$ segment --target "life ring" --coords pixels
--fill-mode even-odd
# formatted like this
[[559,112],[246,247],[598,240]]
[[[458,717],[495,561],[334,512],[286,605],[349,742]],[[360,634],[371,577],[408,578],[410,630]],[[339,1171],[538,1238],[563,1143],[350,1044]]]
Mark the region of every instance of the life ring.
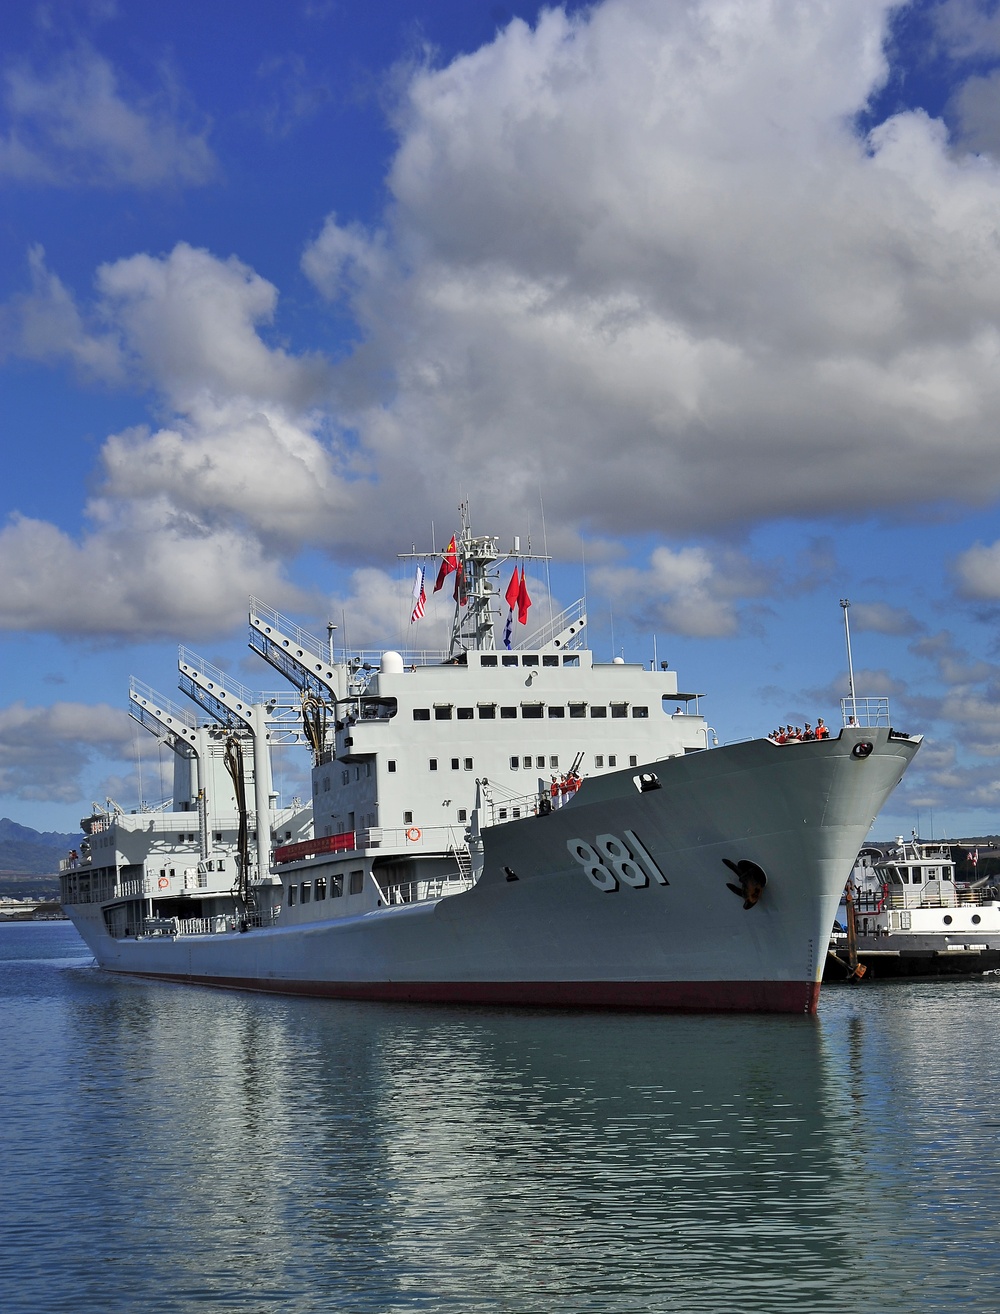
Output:
[[165,889],[169,887],[169,880],[165,877],[160,877],[158,883],[158,889]]
[[421,830],[416,827],[410,827],[406,832],[406,838],[410,841],[415,842],[421,840]]

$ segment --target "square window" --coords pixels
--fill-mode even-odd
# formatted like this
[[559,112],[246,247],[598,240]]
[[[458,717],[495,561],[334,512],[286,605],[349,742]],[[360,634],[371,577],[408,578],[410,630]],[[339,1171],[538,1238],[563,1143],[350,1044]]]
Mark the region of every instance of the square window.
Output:
[[349,873],[349,893],[353,895],[362,893],[364,886],[364,870],[354,870]]
[[521,816],[521,811],[520,807],[512,807],[512,816],[515,820]]
[[558,756],[554,755],[549,757],[549,767],[552,769],[557,769],[559,764]]
[[541,719],[543,714],[543,707],[541,703],[533,704],[526,703],[522,705],[521,713],[523,719]]
[[582,703],[569,704],[569,714],[571,719],[580,719],[586,717],[586,704]]
[[596,719],[605,719],[607,716],[607,708],[604,706],[591,706],[590,711],[591,718]]
[[532,758],[529,754],[523,757],[523,765],[525,769],[530,769],[532,766]]
[[467,822],[467,809],[458,809],[458,822]]
[[623,703],[615,703],[611,705],[611,712],[612,718],[620,719],[627,717],[627,704]]
[[518,664],[518,658],[516,655],[506,654],[502,656],[502,665],[505,667],[516,667]]
[[558,666],[559,662],[559,659],[557,655],[543,655],[542,660],[543,666]]
[[395,773],[397,768],[396,760],[388,760],[387,765],[387,769],[389,773]]
[[522,665],[526,667],[537,667],[539,663],[539,659],[537,655],[524,655],[522,658]]
[[481,666],[486,667],[497,667],[497,658],[495,654],[483,654],[480,659]]
[[535,760],[536,767],[539,769],[544,769],[545,765],[545,759],[544,755],[538,755]]
[[507,819],[508,812],[506,808],[498,808],[498,819],[502,821]]
[[430,710],[427,708],[414,708],[412,713],[414,721],[430,721]]
[[496,719],[496,709],[495,705],[479,705],[478,712],[480,719]]
[[632,707],[631,713],[633,718],[638,719],[648,719],[649,713],[648,706],[636,705]]
[[547,711],[549,719],[561,719],[565,717],[565,707],[553,705],[548,707]]
[[501,719],[515,719],[517,715],[517,708],[514,706],[501,706],[500,711]]
[[604,759],[603,755],[596,755],[594,760],[595,764],[595,768],[603,768],[604,764]]
[[465,758],[463,761],[463,766],[464,770],[469,771],[473,770],[473,758]]
[[462,720],[471,720],[474,716],[474,709],[471,707],[459,707],[457,710],[457,719]]
[[436,706],[434,709],[435,720],[448,720],[452,718],[452,708],[450,704],[445,706]]
[[404,825],[408,825],[412,824],[413,819],[413,815],[412,811],[404,811],[403,815],[403,819]]
[[429,771],[436,771],[438,768],[438,759],[429,759]]
[[637,759],[636,755],[630,755],[629,764],[633,767],[637,766]]
[[513,770],[519,769],[519,758],[516,756],[511,756],[510,761],[510,768]]
[[214,840],[221,843],[222,837],[222,832],[214,832]]
[[563,655],[562,661],[564,666],[578,667],[580,663],[580,657],[576,654]]
[[609,767],[614,768],[617,764],[617,760],[616,755],[609,755],[608,759],[608,763]]
[[460,766],[460,760],[457,758],[451,758],[451,770],[458,770]]

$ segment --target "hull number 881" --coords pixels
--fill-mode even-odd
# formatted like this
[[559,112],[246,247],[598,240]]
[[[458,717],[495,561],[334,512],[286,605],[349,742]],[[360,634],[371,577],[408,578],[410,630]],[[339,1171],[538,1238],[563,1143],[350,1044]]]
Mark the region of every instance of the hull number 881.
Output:
[[596,836],[592,844],[580,838],[567,839],[567,847],[571,855],[582,867],[589,881],[601,892],[616,892],[622,884],[638,889],[648,886],[651,881],[661,885],[670,883],[632,830],[624,830],[624,841],[611,833]]

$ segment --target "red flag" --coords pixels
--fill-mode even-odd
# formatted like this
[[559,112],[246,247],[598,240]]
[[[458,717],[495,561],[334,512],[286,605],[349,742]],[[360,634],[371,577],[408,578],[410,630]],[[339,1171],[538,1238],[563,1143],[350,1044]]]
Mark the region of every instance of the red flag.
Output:
[[523,625],[527,623],[528,610],[531,605],[531,600],[528,593],[525,581],[524,570],[522,566],[519,587],[517,595],[518,617],[518,621]]
[[458,562],[455,535],[452,536],[441,563],[434,588],[434,592],[440,591],[448,575],[458,569]]
[[454,599],[459,605],[464,607],[467,603],[468,599],[468,591],[466,582],[464,565],[459,564],[457,568],[453,594]]
[[515,566],[504,596],[510,610],[513,610],[517,605],[519,590],[519,585],[518,570]]

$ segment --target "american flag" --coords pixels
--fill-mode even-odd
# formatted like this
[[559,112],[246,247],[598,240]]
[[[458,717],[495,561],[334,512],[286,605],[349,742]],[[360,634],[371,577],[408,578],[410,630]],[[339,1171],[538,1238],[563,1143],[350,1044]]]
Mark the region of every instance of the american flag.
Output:
[[411,624],[422,618],[424,614],[426,600],[425,583],[425,571],[423,566],[417,566],[412,593],[415,603],[410,620]]

